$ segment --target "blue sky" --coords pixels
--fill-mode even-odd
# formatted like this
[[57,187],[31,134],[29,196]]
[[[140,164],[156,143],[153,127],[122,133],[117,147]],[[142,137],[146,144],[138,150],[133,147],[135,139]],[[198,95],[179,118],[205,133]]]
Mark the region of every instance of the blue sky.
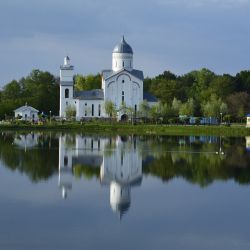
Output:
[[169,70],[177,74],[184,74],[192,70],[206,67],[218,73],[229,73],[234,74],[242,70],[250,70],[250,0],[139,0],[135,1],[129,0],[66,0],[0,0],[0,53],[2,57],[1,67],[0,86],[14,79],[18,79],[29,74],[32,69],[36,68],[49,71],[55,75],[59,75],[59,65],[63,62],[63,58],[66,54],[70,56],[75,67],[77,73],[87,74],[96,73],[111,67],[111,55],[114,47],[124,33],[127,42],[132,46],[134,52],[134,67],[144,71],[145,76],[154,76],[161,73],[165,70]]

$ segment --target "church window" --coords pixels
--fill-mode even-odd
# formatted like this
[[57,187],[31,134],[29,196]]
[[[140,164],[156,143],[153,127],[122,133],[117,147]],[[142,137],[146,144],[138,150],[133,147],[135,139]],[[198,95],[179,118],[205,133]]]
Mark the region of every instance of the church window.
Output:
[[91,150],[93,153],[93,139],[91,139]]
[[123,62],[123,68],[124,66],[124,60]]
[[136,115],[137,109],[137,105],[135,105],[134,110],[135,111],[135,115]]
[[100,151],[100,138],[98,141],[98,151]]
[[136,139],[134,137],[134,150],[136,150]]
[[68,166],[68,157],[66,156],[64,156],[64,166]]
[[85,107],[84,112],[85,110],[85,116],[87,116],[87,103],[85,103]]
[[124,91],[122,91],[122,104],[124,104]]
[[99,103],[98,108],[98,116],[101,116],[101,105]]
[[122,151],[121,158],[121,166],[123,166],[123,153]]
[[69,98],[69,89],[65,89],[65,98]]
[[92,104],[92,116],[94,116],[94,104]]
[[122,84],[123,83],[126,81],[122,80]]

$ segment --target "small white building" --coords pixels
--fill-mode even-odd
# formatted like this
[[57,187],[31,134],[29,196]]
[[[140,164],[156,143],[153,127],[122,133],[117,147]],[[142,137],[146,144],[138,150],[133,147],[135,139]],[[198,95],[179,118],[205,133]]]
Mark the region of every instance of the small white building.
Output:
[[247,114],[246,119],[246,127],[249,128],[250,126],[250,114]]
[[16,118],[20,118],[20,120],[35,121],[39,120],[38,119],[38,112],[40,112],[36,109],[30,106],[28,106],[27,104],[23,106],[18,108],[15,111],[14,109],[15,117]]

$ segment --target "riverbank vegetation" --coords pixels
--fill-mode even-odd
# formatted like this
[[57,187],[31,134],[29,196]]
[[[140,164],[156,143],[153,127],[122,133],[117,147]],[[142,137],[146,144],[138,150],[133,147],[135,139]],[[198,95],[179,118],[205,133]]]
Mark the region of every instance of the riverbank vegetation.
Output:
[[[160,100],[159,105],[149,108],[146,103],[141,103],[140,108],[140,112],[149,117],[156,120],[161,117],[164,123],[172,123],[174,119],[180,116],[209,117],[214,117],[229,122],[238,122],[243,120],[246,114],[250,112],[250,71],[242,71],[233,76],[228,74],[218,75],[207,69],[201,69],[178,76],[169,71],[152,78],[147,77],[144,81],[144,90],[156,96]],[[14,80],[6,84],[0,92],[0,120],[5,119],[8,117],[13,117],[13,110],[27,103],[45,114],[51,112],[53,116],[57,116],[59,111],[59,78],[52,75],[51,73],[38,70],[33,70],[29,75],[18,80]],[[84,90],[101,88],[101,77],[98,73],[97,75],[76,75],[74,79],[76,90]]]
[[211,125],[171,125],[157,124],[159,125],[151,124],[140,124],[124,123],[105,121],[101,121],[75,122],[77,121],[67,122],[48,121],[43,124],[34,124],[26,122],[10,123],[0,123],[0,130],[9,130],[44,131],[42,130],[55,131],[82,132],[88,134],[104,134],[108,135],[117,134],[123,134],[128,135],[132,134],[143,135],[199,135],[232,136],[245,136],[250,135],[250,128],[246,128],[245,126],[239,124],[231,125],[230,127],[223,125],[219,125],[215,126]]

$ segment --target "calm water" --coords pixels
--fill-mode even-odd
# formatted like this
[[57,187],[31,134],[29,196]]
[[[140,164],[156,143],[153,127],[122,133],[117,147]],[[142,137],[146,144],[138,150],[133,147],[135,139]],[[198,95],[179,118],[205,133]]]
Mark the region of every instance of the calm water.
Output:
[[0,137],[0,249],[148,249],[250,249],[250,153],[248,149],[250,138],[188,137],[137,137],[133,136],[121,137],[92,137],[78,134],[46,133],[25,134],[9,132],[3,132]]

